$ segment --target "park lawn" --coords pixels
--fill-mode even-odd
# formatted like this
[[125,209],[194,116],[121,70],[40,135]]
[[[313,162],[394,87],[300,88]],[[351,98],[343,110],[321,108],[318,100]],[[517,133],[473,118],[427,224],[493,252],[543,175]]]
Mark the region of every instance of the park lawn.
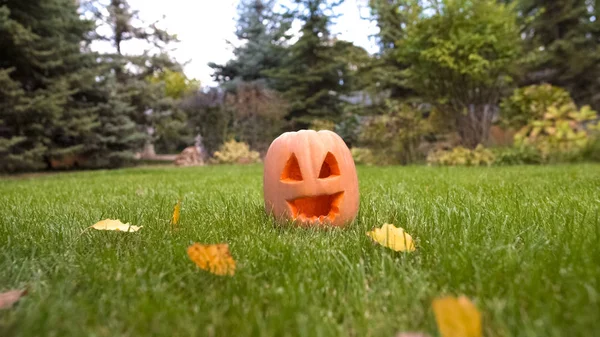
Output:
[[[438,335],[430,302],[438,296],[466,294],[482,311],[484,336],[597,336],[600,332],[600,165],[489,168],[359,167],[361,205],[358,220],[345,230],[299,229],[275,225],[263,212],[261,166],[217,166],[193,168],[141,168],[0,179],[0,291],[27,286],[30,293],[11,309],[0,311],[0,336],[260,336],[392,336],[401,331],[420,331]],[[234,277],[219,277],[199,269],[188,257],[185,249],[193,242],[228,243],[238,266]],[[417,249],[414,253],[397,253],[372,243],[365,232],[388,221],[404,228],[416,239]],[[144,228],[135,233],[97,231],[85,228],[104,218],[116,218]],[[168,223],[177,197],[183,196],[180,231],[170,232]]]

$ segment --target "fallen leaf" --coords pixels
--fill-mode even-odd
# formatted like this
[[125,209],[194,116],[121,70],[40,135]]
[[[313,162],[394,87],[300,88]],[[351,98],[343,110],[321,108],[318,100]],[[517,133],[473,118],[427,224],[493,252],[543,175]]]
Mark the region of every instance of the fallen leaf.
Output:
[[8,309],[12,307],[20,298],[27,294],[27,290],[12,290],[2,293],[0,293],[0,310],[3,309]]
[[449,297],[438,298],[433,301],[433,308],[438,328],[442,337],[481,337],[482,333],[481,314],[472,302],[466,296],[455,297],[447,296]]
[[367,236],[371,237],[375,241],[380,244],[395,251],[406,251],[411,252],[415,250],[415,245],[412,237],[407,233],[400,227],[396,228],[393,224],[385,224],[380,228],[375,228],[373,231],[367,232]]
[[124,224],[119,220],[107,219],[100,221],[90,227],[99,230],[107,230],[116,231],[133,232],[137,231],[144,226],[133,226],[128,223]]
[[197,243],[193,243],[187,250],[188,255],[192,261],[202,269],[210,272],[216,275],[234,275],[236,266],[235,261],[230,254],[228,244],[225,243],[221,244],[216,244],[204,245]]
[[174,207],[173,213],[171,221],[171,227],[172,229],[176,229],[179,222],[181,207],[181,200],[178,200],[178,201]]

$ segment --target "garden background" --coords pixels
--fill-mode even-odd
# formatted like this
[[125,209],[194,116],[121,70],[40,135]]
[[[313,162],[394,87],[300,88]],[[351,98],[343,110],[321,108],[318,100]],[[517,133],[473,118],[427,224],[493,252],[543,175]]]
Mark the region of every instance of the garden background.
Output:
[[[532,0],[504,1],[480,0],[381,0],[366,1],[370,14],[363,19],[374,21],[379,31],[373,37],[380,49],[373,54],[330,33],[330,25],[337,17],[337,2],[321,0],[297,0],[285,7],[275,1],[240,1],[236,34],[241,42],[234,50],[234,57],[224,64],[210,64],[217,87],[207,87],[184,75],[181,64],[168,54],[177,46],[177,38],[157,22],[148,23],[124,0],[40,0],[23,2],[16,0],[0,4],[0,170],[6,172],[118,167],[171,159],[186,148],[190,148],[177,163],[182,165],[225,162],[246,163],[260,160],[272,140],[282,132],[306,128],[335,130],[351,148],[357,164],[400,164],[425,163],[449,165],[533,164],[598,160],[597,111],[600,107],[600,42],[599,3],[588,0],[566,1]],[[122,44],[138,40],[151,47],[139,54],[122,53]],[[107,52],[94,52],[90,46],[99,41],[111,46]],[[300,28],[299,34],[290,34],[294,21]]]

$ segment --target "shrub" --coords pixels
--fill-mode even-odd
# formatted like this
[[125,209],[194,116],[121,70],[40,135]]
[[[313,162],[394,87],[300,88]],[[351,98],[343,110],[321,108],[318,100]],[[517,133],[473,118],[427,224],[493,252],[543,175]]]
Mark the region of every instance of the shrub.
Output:
[[[588,129],[594,129],[598,118],[598,114],[588,106],[584,106],[579,111],[573,102],[559,106],[550,106],[541,119],[531,121],[515,134],[515,146],[531,146],[539,150],[544,158],[551,161],[566,161],[575,160],[581,156],[581,152],[587,147],[591,139]],[[589,124],[586,129],[585,124]]]
[[407,104],[388,101],[386,105],[388,109],[388,113],[383,115],[373,116],[363,125],[359,139],[361,144],[371,149],[378,160],[380,164],[393,164],[397,163],[406,164],[417,161],[422,158],[422,154],[418,151],[418,147],[424,136],[430,129],[428,121],[422,117],[422,113],[416,106]]
[[484,148],[482,145],[478,145],[474,150],[468,149],[461,146],[456,147],[451,150],[440,150],[431,152],[427,158],[428,165],[455,166],[478,166],[485,165],[489,166],[493,164],[495,159],[494,153],[488,149]]
[[551,106],[561,106],[574,104],[568,92],[562,88],[553,86],[549,84],[542,84],[540,85],[533,85],[516,89],[510,97],[504,98],[500,105],[501,109],[502,123],[506,126],[513,127],[518,129],[523,127],[533,120],[540,120]]
[[535,165],[544,163],[544,159],[540,151],[533,147],[527,146],[522,146],[518,147],[512,147],[491,149],[495,157],[494,165],[504,166],[507,165]]
[[260,155],[258,152],[250,150],[248,144],[242,142],[238,142],[234,140],[231,140],[223,144],[222,144],[218,151],[214,152],[214,157],[211,161],[218,164],[238,164],[255,163],[260,162]]
[[585,161],[600,162],[600,136],[594,136],[582,150],[580,154],[581,155],[581,159]]
[[351,150],[352,156],[356,164],[372,165],[377,163],[376,159],[371,150],[367,148],[356,147],[352,147]]

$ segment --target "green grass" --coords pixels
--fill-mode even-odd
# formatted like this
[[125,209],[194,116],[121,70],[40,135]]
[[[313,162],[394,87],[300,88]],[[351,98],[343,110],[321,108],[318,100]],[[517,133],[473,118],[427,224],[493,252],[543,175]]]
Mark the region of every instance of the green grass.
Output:
[[[443,294],[466,294],[483,313],[485,336],[597,336],[600,331],[600,165],[576,165],[570,166],[490,168],[359,167],[361,206],[358,220],[345,230],[310,230],[276,226],[262,211],[262,166],[182,168],[144,168],[109,171],[72,173],[28,178],[5,178],[0,181],[0,291],[28,286],[31,292],[12,309],[0,311],[0,336],[347,336],[393,336],[400,331],[422,331],[438,336],[430,301]],[[239,266],[234,277],[217,277],[198,269],[188,258],[185,250],[191,242],[212,243],[227,242]],[[387,221],[403,227],[416,239],[418,250],[411,254],[396,253],[373,244],[364,232]],[[83,229],[109,216],[145,227],[136,233],[103,232]],[[172,234],[167,228],[173,205],[179,195],[183,196],[181,230]]]

